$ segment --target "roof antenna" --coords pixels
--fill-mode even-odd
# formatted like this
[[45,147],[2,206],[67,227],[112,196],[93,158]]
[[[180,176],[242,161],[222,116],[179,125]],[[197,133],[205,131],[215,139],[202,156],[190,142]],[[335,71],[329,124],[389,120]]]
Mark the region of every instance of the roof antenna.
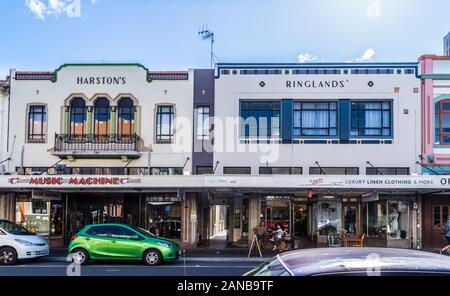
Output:
[[211,44],[211,50],[210,54],[211,62],[211,69],[213,69],[214,63],[214,44],[215,40],[214,38],[214,34],[212,31],[208,30],[207,26],[203,25],[201,29],[199,30],[198,34],[201,38],[203,40],[210,40]]

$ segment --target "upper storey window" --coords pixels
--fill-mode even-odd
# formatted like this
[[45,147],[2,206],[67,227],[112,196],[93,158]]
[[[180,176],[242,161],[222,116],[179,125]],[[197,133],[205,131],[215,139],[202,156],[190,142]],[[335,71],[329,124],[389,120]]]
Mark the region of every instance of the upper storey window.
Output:
[[295,102],[294,107],[293,134],[295,137],[312,136],[337,136],[337,102],[312,102],[306,101],[304,102]]
[[119,137],[130,137],[135,131],[135,121],[134,114],[135,110],[133,100],[128,97],[124,97],[119,100],[118,105],[118,133]]
[[27,139],[27,143],[45,143],[46,139],[47,125],[47,120],[46,105],[33,105],[29,106],[28,113]]
[[435,145],[450,145],[450,100],[441,100],[435,104]]
[[197,111],[197,139],[201,140],[205,140],[209,139],[210,129],[210,110],[209,106],[198,106]]
[[351,106],[351,136],[358,137],[392,137],[392,101],[352,101]]
[[101,97],[95,100],[94,107],[94,135],[97,137],[108,137],[110,134],[110,121],[111,117],[110,108],[110,104],[108,98]]
[[156,143],[169,143],[173,140],[174,134],[174,107],[169,105],[167,106],[161,105],[163,106],[157,106],[156,123]]
[[241,137],[250,138],[278,138],[280,135],[280,123],[281,105],[280,101],[240,101],[240,115],[243,120],[241,124]]
[[70,135],[74,137],[83,137],[86,133],[86,122],[87,114],[86,103],[84,99],[79,97],[77,97],[71,100],[70,107]]

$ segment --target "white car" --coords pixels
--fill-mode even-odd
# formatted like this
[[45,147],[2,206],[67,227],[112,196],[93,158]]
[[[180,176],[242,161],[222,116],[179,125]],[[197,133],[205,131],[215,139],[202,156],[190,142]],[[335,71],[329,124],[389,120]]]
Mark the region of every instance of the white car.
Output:
[[39,235],[29,232],[27,229],[20,225],[6,220],[0,220],[0,265],[13,265],[19,260],[34,259],[44,257],[49,255],[49,247],[46,241]]

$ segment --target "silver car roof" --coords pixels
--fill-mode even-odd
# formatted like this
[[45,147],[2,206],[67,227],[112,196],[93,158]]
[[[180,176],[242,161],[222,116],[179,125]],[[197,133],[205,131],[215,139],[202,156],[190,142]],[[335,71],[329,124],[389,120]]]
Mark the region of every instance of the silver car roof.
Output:
[[305,249],[282,253],[279,257],[285,267],[295,275],[307,275],[328,274],[361,271],[366,271],[369,273],[381,271],[445,272],[450,274],[450,256],[446,256],[423,251],[407,249],[377,248],[318,248],[316,249]]

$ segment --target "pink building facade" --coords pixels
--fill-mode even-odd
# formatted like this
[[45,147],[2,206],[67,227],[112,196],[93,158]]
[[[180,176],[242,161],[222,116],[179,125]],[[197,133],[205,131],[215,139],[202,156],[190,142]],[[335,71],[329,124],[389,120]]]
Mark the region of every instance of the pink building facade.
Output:
[[428,55],[424,55],[419,58],[421,69],[421,73],[422,83],[421,87],[422,99],[422,152],[421,159],[424,166],[423,174],[441,174],[450,169],[450,57],[444,56]]
[[[419,60],[421,68],[422,126],[422,154],[420,155],[423,175],[450,175],[450,56],[423,55]],[[422,213],[422,244],[424,248],[436,248],[444,246],[446,243],[442,234],[442,230],[446,220],[450,213],[450,194],[445,190],[438,193],[422,195],[421,209]]]

